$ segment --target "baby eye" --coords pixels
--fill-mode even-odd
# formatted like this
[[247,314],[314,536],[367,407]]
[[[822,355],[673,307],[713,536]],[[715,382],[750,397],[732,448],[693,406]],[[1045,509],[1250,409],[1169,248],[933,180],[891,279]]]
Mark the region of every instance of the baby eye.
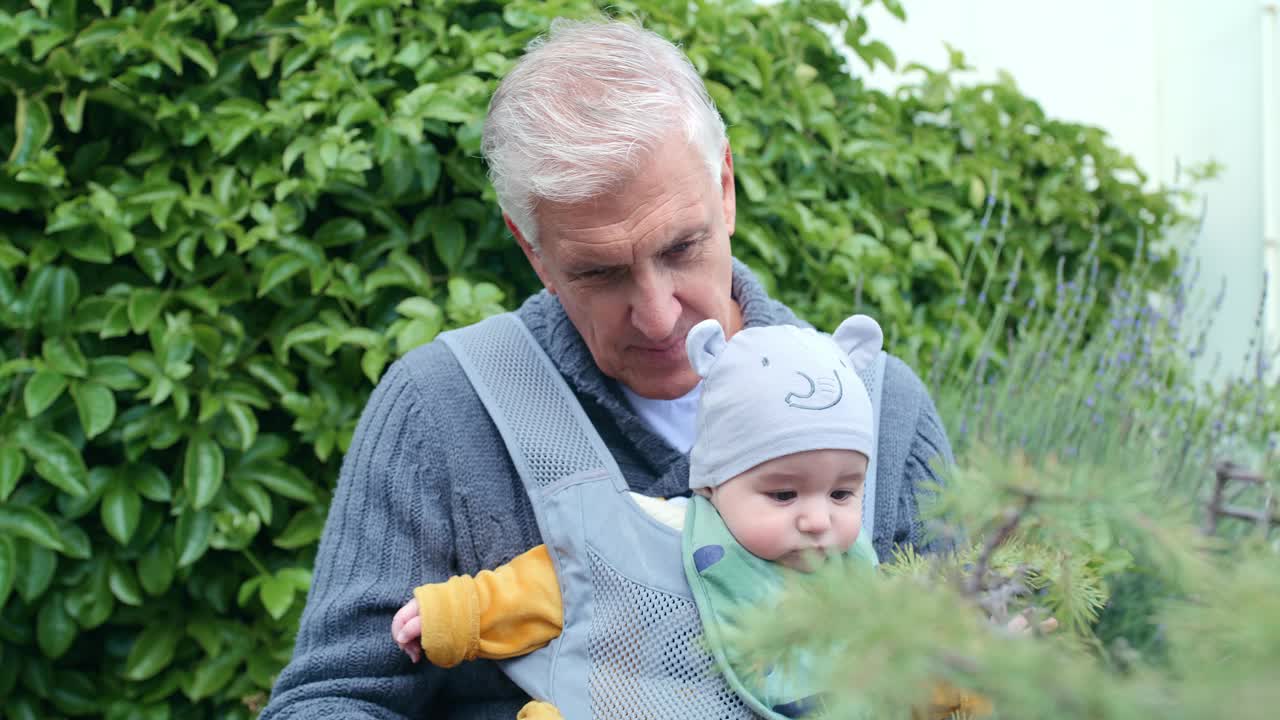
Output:
[[852,498],[856,494],[850,490],[838,490],[831,493],[831,498],[839,502],[846,501]]
[[776,491],[767,493],[768,496],[772,499],[779,502],[786,502],[795,499],[797,493],[793,491]]

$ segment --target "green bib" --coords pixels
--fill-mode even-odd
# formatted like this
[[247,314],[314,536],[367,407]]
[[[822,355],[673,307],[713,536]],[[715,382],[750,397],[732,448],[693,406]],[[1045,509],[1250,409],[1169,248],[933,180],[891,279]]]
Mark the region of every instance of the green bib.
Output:
[[[720,515],[706,498],[695,494],[689,502],[684,525],[682,551],[685,573],[698,609],[705,639],[720,670],[737,693],[756,713],[771,720],[800,717],[812,713],[820,704],[812,686],[807,658],[803,652],[785,659],[773,668],[750,669],[743,666],[728,639],[740,611],[747,607],[776,602],[782,590],[784,576],[779,565],[755,556],[740,545],[725,525]],[[851,560],[877,566],[878,561],[867,532],[862,532],[847,554]]]

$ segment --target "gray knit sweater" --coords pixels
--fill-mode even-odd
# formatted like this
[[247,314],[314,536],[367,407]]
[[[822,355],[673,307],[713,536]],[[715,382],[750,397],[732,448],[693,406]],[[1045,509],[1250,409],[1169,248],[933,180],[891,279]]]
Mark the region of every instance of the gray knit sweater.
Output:
[[[411,663],[390,638],[390,619],[417,585],[497,566],[541,542],[532,509],[495,428],[451,353],[438,340],[416,349],[389,368],[367,404],[346,457],[320,546],[292,660],[278,679],[262,719],[449,718],[512,720],[527,698],[489,661],[477,661],[449,670]],[[517,312],[574,390],[634,491],[654,496],[671,496],[687,492],[688,459],[649,430],[627,403],[615,382],[603,376],[556,298],[544,291],[528,299]],[[906,365],[891,356],[885,372],[879,445],[875,548],[885,558],[895,544],[912,544],[924,551],[916,506],[922,483],[937,479],[929,467],[934,457],[952,459],[947,437],[924,385]],[[804,324],[788,308],[769,298],[744,265],[735,262],[733,290],[747,325]]]

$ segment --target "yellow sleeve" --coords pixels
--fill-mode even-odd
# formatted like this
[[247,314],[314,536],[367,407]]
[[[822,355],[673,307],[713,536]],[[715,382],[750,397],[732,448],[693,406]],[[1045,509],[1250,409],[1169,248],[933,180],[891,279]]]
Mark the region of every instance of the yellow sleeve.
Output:
[[560,634],[563,626],[563,604],[554,568],[545,545],[539,545],[492,571],[483,571],[474,576],[456,576],[443,583],[423,585],[413,591],[419,607],[422,646],[429,661],[440,667],[453,667],[461,662],[478,658],[499,659],[521,656],[544,646]]
[[978,718],[990,716],[993,710],[991,702],[981,695],[958,689],[944,682],[934,687],[930,704],[925,707],[912,709],[913,720],[946,720],[957,715]]
[[555,706],[545,702],[529,701],[518,713],[516,720],[564,720],[562,715]]

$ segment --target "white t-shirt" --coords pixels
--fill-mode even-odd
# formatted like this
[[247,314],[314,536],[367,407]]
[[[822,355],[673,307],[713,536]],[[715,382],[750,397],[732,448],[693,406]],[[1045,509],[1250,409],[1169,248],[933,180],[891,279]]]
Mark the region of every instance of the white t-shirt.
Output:
[[[656,434],[663,438],[672,448],[687,454],[694,444],[697,408],[702,386],[700,382],[687,395],[671,400],[658,400],[645,398],[636,394],[624,385],[620,385],[630,405],[645,424]],[[677,497],[667,500],[630,493],[635,502],[649,515],[665,525],[678,531],[682,530],[688,498]]]
[[656,400],[639,396],[624,385],[620,385],[630,405],[637,414],[653,432],[661,437],[673,448],[683,453],[687,454],[693,446],[695,438],[697,408],[702,386],[699,382],[687,395],[671,400]]

